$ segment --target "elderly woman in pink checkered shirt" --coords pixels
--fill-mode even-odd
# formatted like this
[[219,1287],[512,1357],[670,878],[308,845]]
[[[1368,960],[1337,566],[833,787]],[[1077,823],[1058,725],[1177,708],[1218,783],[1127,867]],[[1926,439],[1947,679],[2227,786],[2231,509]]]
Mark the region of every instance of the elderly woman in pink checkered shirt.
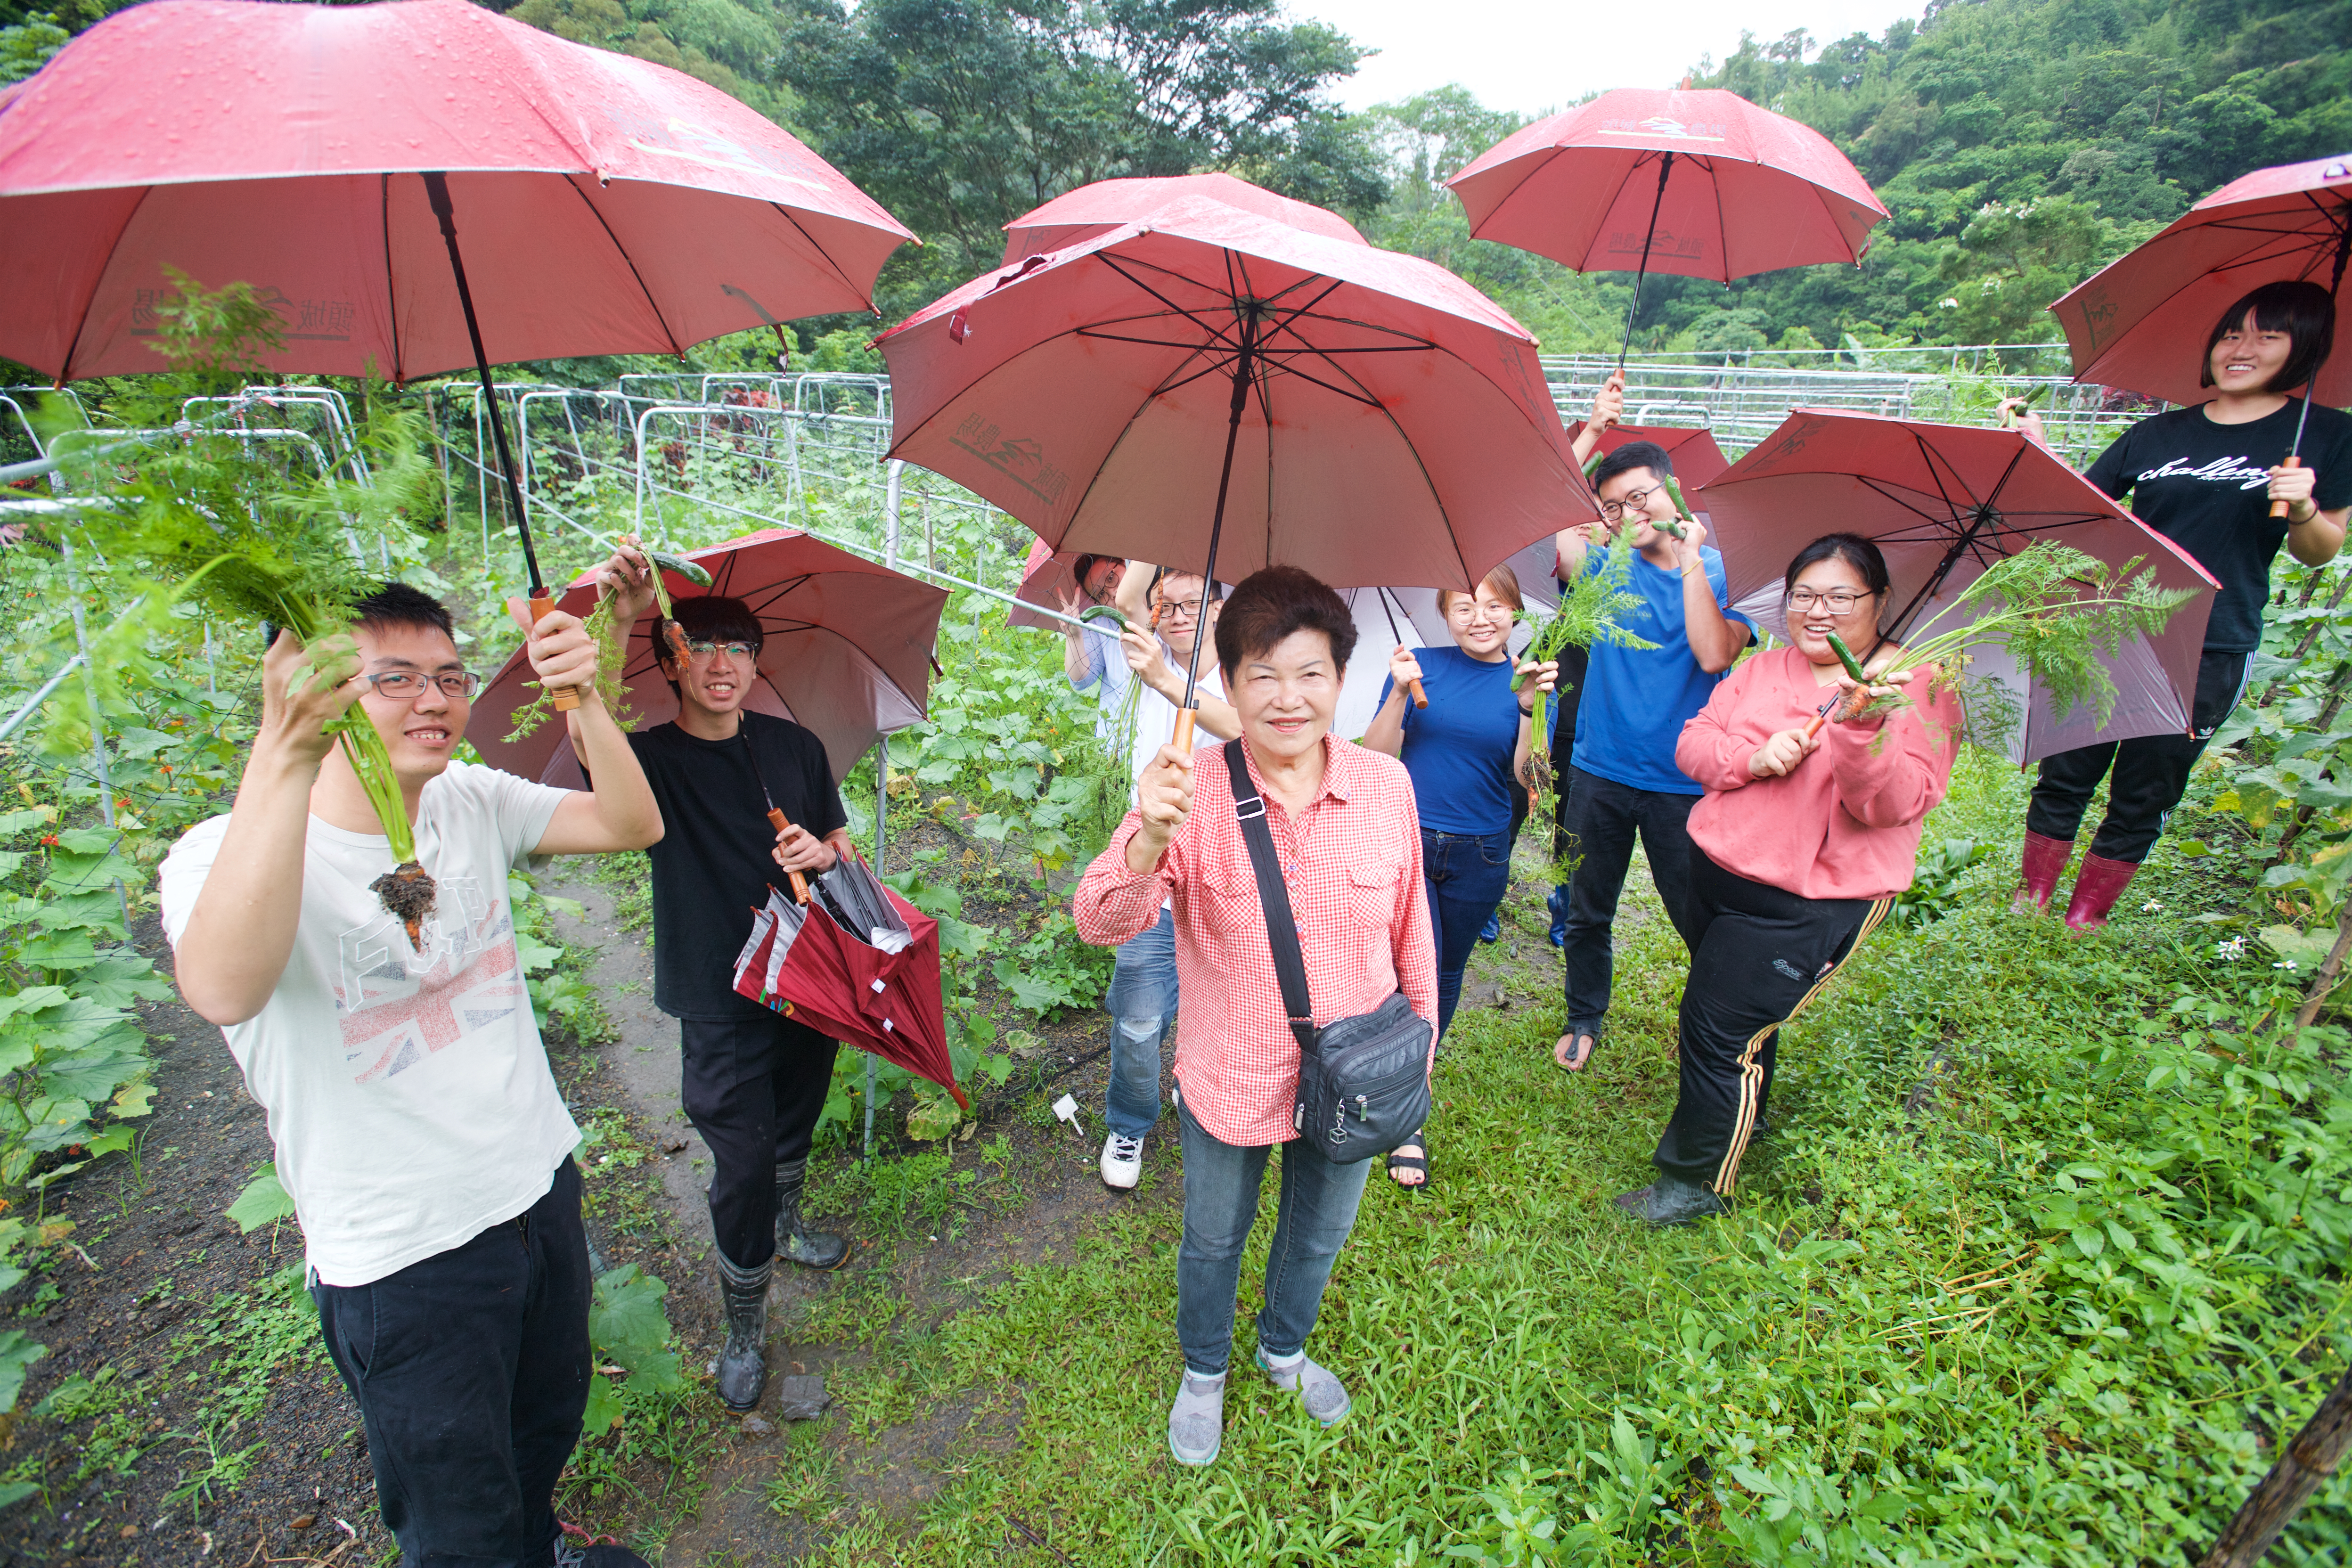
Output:
[[[1178,1331],[1187,1370],[1170,1417],[1170,1449],[1181,1463],[1206,1466],[1218,1453],[1239,1270],[1270,1151],[1283,1144],[1281,1200],[1257,1325],[1256,1364],[1328,1427],[1347,1415],[1350,1400],[1339,1378],[1304,1355],[1333,1264],[1350,1230],[1371,1162],[1337,1165],[1297,1144],[1291,1121],[1299,1048],[1286,1021],[1266,924],[1225,766],[1164,746],[1139,782],[1139,803],[1082,879],[1073,906],[1082,938],[1105,946],[1131,939],[1172,902],[1181,995],[1174,1062],[1184,1175],[1184,1230],[1179,1262]],[[1433,1029],[1437,1012],[1434,941],[1423,887],[1421,840],[1412,785],[1402,763],[1328,733],[1344,669],[1356,640],[1352,616],[1334,591],[1301,570],[1275,566],[1250,576],[1226,600],[1215,627],[1215,650],[1240,726],[1250,774],[1261,795],[1297,924],[1317,1025],[1370,1011],[1399,989]]]

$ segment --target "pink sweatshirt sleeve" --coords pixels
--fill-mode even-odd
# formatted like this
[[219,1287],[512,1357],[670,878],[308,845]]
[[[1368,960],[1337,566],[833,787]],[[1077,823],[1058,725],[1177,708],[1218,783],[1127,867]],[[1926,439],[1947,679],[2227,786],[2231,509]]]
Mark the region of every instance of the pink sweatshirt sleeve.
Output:
[[1824,746],[1832,768],[1841,804],[1856,820],[1875,828],[1903,827],[1920,821],[1944,799],[1960,734],[1960,711],[1950,691],[1933,689],[1932,677],[1923,673],[1906,689],[1915,706],[1872,722],[1836,723],[1825,727]]
[[1738,709],[1755,678],[1758,661],[1752,658],[1738,666],[1715,688],[1705,706],[1687,722],[1676,743],[1675,766],[1707,791],[1720,793],[1738,788],[1753,781],[1747,762],[1760,742],[1738,733],[1733,727]]
[[1108,846],[1085,872],[1073,897],[1073,919],[1082,942],[1099,946],[1116,946],[1133,938],[1156,922],[1161,907],[1172,893],[1183,833],[1181,829],[1153,872],[1133,872],[1126,862],[1128,847],[1142,825],[1139,812],[1131,810],[1113,835]]

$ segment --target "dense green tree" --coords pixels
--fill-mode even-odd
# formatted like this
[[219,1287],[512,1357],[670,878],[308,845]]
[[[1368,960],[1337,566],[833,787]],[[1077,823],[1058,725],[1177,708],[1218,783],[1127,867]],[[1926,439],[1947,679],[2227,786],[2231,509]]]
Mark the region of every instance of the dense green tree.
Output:
[[1363,53],[1328,26],[1285,21],[1272,0],[866,0],[852,13],[834,0],[794,0],[776,70],[798,96],[819,150],[925,237],[926,250],[896,258],[885,279],[886,313],[911,308],[994,261],[1003,250],[1002,224],[1063,192],[1097,178],[1227,169],[1302,199],[1367,214],[1387,195],[1370,146],[1326,98],[1328,84],[1352,72]]

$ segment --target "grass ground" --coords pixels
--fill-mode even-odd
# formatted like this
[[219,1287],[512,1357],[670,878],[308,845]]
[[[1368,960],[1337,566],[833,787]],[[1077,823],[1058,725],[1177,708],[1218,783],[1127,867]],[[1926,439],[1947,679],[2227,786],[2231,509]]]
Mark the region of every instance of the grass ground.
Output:
[[[1168,1460],[1162,1427],[1179,1364],[1171,1325],[1180,1218],[1172,1160],[1155,1161],[1141,1199],[1073,1237],[1075,1257],[1022,1268],[941,1323],[868,1328],[844,1400],[853,1429],[955,1403],[1017,1423],[1019,1436],[908,1513],[828,1482],[816,1434],[796,1445],[772,1500],[819,1522],[812,1563],[1094,1563],[1748,1562],[2168,1562],[2210,1536],[2344,1364],[2345,1188],[2352,1132],[2327,1033],[2290,1047],[2243,1031],[2263,989],[2287,990],[2261,956],[2222,960],[2200,915],[2239,910],[2246,892],[2160,853],[2112,932],[2082,942],[2002,911],[2024,784],[2013,770],[1975,762],[1929,831],[2000,845],[1942,921],[1878,936],[1822,1004],[1784,1037],[1769,1134],[1748,1163],[1733,1215],[1656,1235],[1625,1222],[1607,1199],[1647,1180],[1647,1153],[1675,1097],[1673,1025],[1683,954],[1645,892],[1627,922],[1610,1037],[1591,1070],[1571,1079],[1548,1061],[1559,1008],[1465,1009],[1438,1071],[1433,1187],[1412,1196],[1375,1179],[1309,1349],[1349,1381],[1356,1413],[1328,1433],[1260,1382],[1234,1377],[1221,1460],[1195,1473]],[[2306,1514],[2276,1561],[2339,1562],[2352,1533],[2352,1482],[2338,1480]],[[1272,1184],[1241,1289],[1242,1332],[1258,1301]],[[1539,933],[1541,889],[1521,881],[1511,915]]]

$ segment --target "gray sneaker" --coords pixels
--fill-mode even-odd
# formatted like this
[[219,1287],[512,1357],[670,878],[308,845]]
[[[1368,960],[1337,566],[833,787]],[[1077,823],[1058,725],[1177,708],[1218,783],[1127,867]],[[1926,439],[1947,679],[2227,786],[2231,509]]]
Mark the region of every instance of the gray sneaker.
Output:
[[1216,1458],[1222,1445],[1222,1416],[1226,1378],[1202,1379],[1188,1371],[1170,1415],[1169,1441],[1171,1455],[1179,1463],[1195,1467],[1208,1466]]
[[1619,1195],[1613,1201],[1615,1205],[1654,1227],[1675,1226],[1726,1213],[1727,1208],[1719,1195],[1707,1186],[1663,1173],[1649,1186]]
[[1255,1362],[1278,1389],[1297,1393],[1308,1413],[1325,1427],[1333,1426],[1349,1415],[1352,1403],[1343,1385],[1332,1373],[1309,1359],[1303,1359],[1297,1365],[1286,1371],[1274,1368],[1262,1346],[1255,1352]]

